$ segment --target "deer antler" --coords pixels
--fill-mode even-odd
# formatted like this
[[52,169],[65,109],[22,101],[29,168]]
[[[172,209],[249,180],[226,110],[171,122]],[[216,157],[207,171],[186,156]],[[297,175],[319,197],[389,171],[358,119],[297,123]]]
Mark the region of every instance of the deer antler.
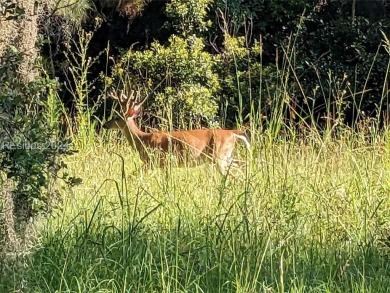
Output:
[[107,93],[108,96],[114,100],[119,100],[119,99],[115,92],[113,91],[111,91]]
[[[138,99],[134,98],[135,92],[134,90],[131,90],[129,98],[128,96],[124,94],[123,90],[122,89],[120,96],[120,97],[113,91],[108,92],[108,96],[115,100],[119,101],[120,104],[128,103],[130,101],[135,101]],[[148,96],[147,96],[139,103],[137,103],[141,106],[148,98]]]
[[108,96],[119,103],[121,107],[122,111],[123,111],[126,113],[130,107],[132,102],[134,101],[134,91],[131,91],[130,93],[130,97],[128,97],[125,95],[123,90],[121,90],[119,97],[117,93],[117,92],[112,90],[108,92]]
[[136,99],[134,99],[134,90],[132,90],[129,97],[126,95],[125,95],[123,91],[121,91],[120,100],[121,107],[124,108],[126,114]]
[[118,94],[114,91],[112,91],[108,92],[108,96],[115,100],[119,102],[123,114],[127,114],[131,108],[136,107],[138,110],[136,111],[139,111],[140,107],[144,104],[148,97],[147,95],[141,102],[137,102],[137,98],[135,96],[135,91],[133,90],[130,91],[129,97],[125,94],[123,90],[121,90],[119,97]]

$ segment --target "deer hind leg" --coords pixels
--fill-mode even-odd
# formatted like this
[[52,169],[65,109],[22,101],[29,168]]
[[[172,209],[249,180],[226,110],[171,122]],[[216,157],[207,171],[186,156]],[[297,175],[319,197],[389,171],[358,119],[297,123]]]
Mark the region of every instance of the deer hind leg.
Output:
[[220,173],[225,176],[230,175],[229,172],[231,165],[232,167],[233,161],[233,148],[222,148],[218,153],[216,160],[216,162],[219,168]]
[[244,174],[238,160],[234,160],[233,152],[234,152],[236,140],[231,140],[231,141],[220,148],[218,152],[218,156],[216,156],[216,160],[215,160],[219,168],[220,173],[226,176],[228,175],[234,178],[238,178],[239,174],[240,176]]
[[220,172],[223,176],[227,176],[228,174],[228,164],[223,160],[222,159],[218,159],[217,162],[218,167]]

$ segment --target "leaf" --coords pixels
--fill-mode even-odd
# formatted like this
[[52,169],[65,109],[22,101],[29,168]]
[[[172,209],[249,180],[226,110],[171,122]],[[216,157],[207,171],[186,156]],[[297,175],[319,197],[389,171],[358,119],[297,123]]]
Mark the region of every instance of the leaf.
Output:
[[67,181],[67,185],[68,184],[72,187],[73,187],[82,183],[82,179],[81,178],[73,177],[69,177]]
[[10,120],[11,117],[7,114],[5,113],[0,113],[0,119],[5,120]]
[[11,15],[5,18],[6,22],[7,21],[15,20],[19,17],[15,15]]

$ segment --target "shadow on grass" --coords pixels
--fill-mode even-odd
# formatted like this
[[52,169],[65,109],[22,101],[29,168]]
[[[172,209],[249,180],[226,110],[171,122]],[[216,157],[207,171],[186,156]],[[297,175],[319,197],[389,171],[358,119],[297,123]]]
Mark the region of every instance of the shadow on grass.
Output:
[[190,220],[183,216],[177,217],[172,229],[166,229],[151,221],[143,221],[161,206],[157,205],[148,211],[141,218],[130,221],[124,220],[120,223],[103,224],[99,219],[99,207],[95,208],[93,215],[89,218],[82,216],[72,222],[72,227],[64,227],[55,232],[49,231],[43,236],[41,246],[28,259],[28,265],[17,273],[9,271],[0,286],[1,292],[11,292],[17,289],[21,292],[230,292],[292,292],[367,292],[386,292],[390,286],[390,264],[386,256],[371,243],[365,245],[345,242],[330,244],[324,238],[321,242],[305,238],[296,233],[266,229],[251,224],[243,217],[240,221],[228,215],[219,216],[206,220]]

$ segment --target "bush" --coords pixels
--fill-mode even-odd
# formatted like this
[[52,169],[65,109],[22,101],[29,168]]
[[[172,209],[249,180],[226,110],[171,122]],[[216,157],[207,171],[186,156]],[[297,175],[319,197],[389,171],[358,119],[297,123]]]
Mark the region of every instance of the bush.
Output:
[[166,15],[170,18],[176,33],[185,37],[197,34],[204,32],[211,26],[211,22],[207,20],[207,16],[208,6],[214,1],[210,0],[173,0],[166,4]]
[[167,46],[154,42],[150,50],[140,51],[129,50],[116,65],[113,74],[116,83],[129,82],[133,88],[147,86],[143,89],[144,93],[155,91],[154,99],[149,100],[148,110],[162,118],[168,118],[169,112],[173,115],[170,121],[176,127],[185,124],[203,121],[209,123],[216,117],[218,106],[217,94],[220,88],[218,76],[215,71],[215,65],[219,60],[218,56],[214,56],[204,51],[203,39],[193,36],[186,39],[172,35]]
[[[58,126],[50,116],[55,113],[51,104],[47,102],[55,92],[58,85],[55,81],[42,78],[26,83],[22,78],[15,73],[23,57],[21,53],[15,51],[3,57],[6,61],[0,64],[0,134],[2,138],[0,145],[0,176],[1,190],[4,195],[2,206],[5,219],[1,219],[7,224],[8,235],[15,234],[14,231],[20,229],[23,236],[23,229],[27,220],[39,212],[48,211],[52,206],[50,205],[55,197],[57,191],[51,189],[51,182],[59,177],[59,171],[65,167],[60,159],[62,155],[69,153],[67,141],[58,139]],[[78,183],[78,179],[63,174],[63,178],[70,184]],[[14,226],[14,217],[16,221]]]
[[[296,48],[298,57],[296,71],[309,96],[313,99],[313,105],[317,112],[325,112],[326,105],[337,103],[337,98],[341,92],[344,92],[346,104],[344,108],[345,122],[352,123],[361,118],[359,113],[366,112],[370,116],[377,116],[380,106],[387,106],[385,102],[388,96],[383,90],[386,83],[389,55],[382,44],[382,34],[390,24],[388,20],[374,24],[364,18],[358,16],[351,25],[351,18],[345,17],[342,10],[338,10],[331,18],[328,14],[331,7],[324,9],[308,17],[302,28],[301,34],[297,37]],[[319,87],[320,89],[314,96],[312,90]],[[298,102],[303,106],[303,95]]]
[[[214,22],[214,34],[219,35],[213,46],[222,57],[223,62],[220,70],[223,99],[227,118],[230,122],[241,121],[252,109],[257,109],[268,116],[273,112],[276,106],[283,106],[280,110],[283,117],[287,119],[296,116],[315,121],[332,111],[333,117],[342,118],[342,122],[354,123],[363,111],[372,116],[378,114],[378,110],[386,105],[388,94],[383,89],[387,83],[387,71],[389,56],[382,45],[382,33],[390,24],[388,18],[375,22],[378,18],[367,19],[359,16],[364,14],[359,5],[356,10],[357,17],[353,23],[351,18],[346,12],[346,7],[337,1],[327,5],[320,5],[315,1],[274,1],[245,1],[244,5],[239,5],[239,1],[216,1],[213,10],[220,9],[218,21]],[[261,50],[255,49],[258,44],[260,39]],[[218,23],[222,31],[215,28]],[[276,92],[278,87],[284,92]]]

